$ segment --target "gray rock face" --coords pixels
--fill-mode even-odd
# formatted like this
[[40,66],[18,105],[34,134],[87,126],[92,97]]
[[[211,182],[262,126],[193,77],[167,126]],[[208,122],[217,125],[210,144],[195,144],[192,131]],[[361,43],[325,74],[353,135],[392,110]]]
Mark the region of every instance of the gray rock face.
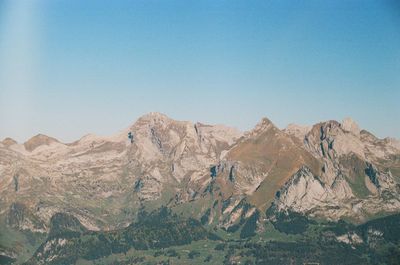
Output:
[[315,125],[304,137],[304,147],[324,164],[321,176],[316,176],[305,168],[300,169],[281,189],[274,203],[278,210],[290,210],[335,220],[345,216],[360,221],[380,211],[398,211],[400,197],[398,191],[398,178],[393,176],[392,171],[396,172],[399,163],[394,162],[392,158],[400,155],[390,143],[360,131],[357,125],[351,119],[347,119],[341,124],[335,121],[329,121]]

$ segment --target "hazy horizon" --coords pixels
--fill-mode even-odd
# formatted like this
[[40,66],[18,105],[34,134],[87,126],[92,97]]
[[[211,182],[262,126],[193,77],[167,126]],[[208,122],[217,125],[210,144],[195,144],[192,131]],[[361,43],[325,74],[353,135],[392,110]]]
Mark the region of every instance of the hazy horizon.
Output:
[[309,125],[326,120],[340,120],[350,116],[363,128],[382,138],[387,137],[400,138],[400,7],[393,1],[295,1],[126,1],[30,0],[0,0],[0,139],[10,137],[22,143],[39,132],[66,142],[74,141],[88,133],[110,135],[127,127],[143,114],[150,112],[161,112],[174,119],[232,126],[242,130],[249,130],[265,115],[281,129],[290,123]]

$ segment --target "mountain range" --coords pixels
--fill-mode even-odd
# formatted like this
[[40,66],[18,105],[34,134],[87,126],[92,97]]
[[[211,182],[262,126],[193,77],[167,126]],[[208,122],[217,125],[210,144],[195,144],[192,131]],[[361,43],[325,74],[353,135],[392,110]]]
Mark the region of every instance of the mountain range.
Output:
[[[369,248],[360,258],[372,248],[370,234],[384,239],[386,235],[378,229],[367,231],[376,219],[394,222],[390,227],[400,227],[399,219],[394,218],[400,211],[400,142],[393,138],[380,139],[357,125],[354,121],[348,118],[341,122],[331,120],[308,126],[290,125],[283,129],[278,128],[268,118],[263,118],[252,130],[245,132],[223,125],[211,125],[174,120],[161,113],[149,113],[139,118],[134,124],[114,135],[105,137],[89,134],[72,143],[63,143],[54,138],[40,134],[21,144],[8,137],[0,142],[0,256],[3,263],[54,264],[73,264],[89,260],[102,259],[103,264],[123,264],[108,262],[103,258],[123,252],[113,251],[91,256],[80,240],[87,237],[103,238],[111,246],[119,245],[125,252],[132,248],[140,252],[143,258],[125,264],[144,263],[147,256],[140,251],[190,244],[194,241],[224,242],[237,238],[248,238],[268,241],[269,235],[282,233],[285,242],[292,242],[297,235],[299,240],[311,237],[310,228],[322,223],[344,230],[329,237],[324,229],[323,237],[345,245],[350,252],[362,245]],[[155,244],[148,237],[140,245],[135,238],[152,224],[151,217],[169,220],[150,227],[166,227],[186,232],[182,238],[190,238],[190,242],[177,239],[164,230],[162,239],[170,245]],[[252,257],[247,259],[255,264],[289,264],[282,258],[271,263]],[[224,262],[234,264],[241,260],[228,251],[229,256]],[[171,264],[180,264],[174,256],[164,252],[161,257],[169,257]],[[68,254],[65,246],[74,246],[76,255]],[[395,245],[396,255],[400,255],[397,241],[384,242]],[[374,256],[365,261],[375,265]],[[123,240],[125,234],[133,234],[132,238]],[[208,260],[216,265],[223,261]],[[321,261],[322,256],[313,258]],[[64,259],[72,255],[74,259]],[[304,258],[300,262],[311,261]]]

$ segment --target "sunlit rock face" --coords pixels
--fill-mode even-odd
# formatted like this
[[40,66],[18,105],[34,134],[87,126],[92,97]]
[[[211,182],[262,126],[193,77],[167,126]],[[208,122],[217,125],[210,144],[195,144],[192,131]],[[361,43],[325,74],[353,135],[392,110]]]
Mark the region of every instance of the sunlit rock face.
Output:
[[227,229],[256,212],[263,213],[269,208],[282,212],[291,211],[312,216],[334,220],[345,217],[360,221],[379,212],[397,212],[400,208],[399,199],[400,153],[398,141],[390,138],[379,139],[368,132],[360,129],[354,121],[347,119],[342,122],[328,121],[309,126],[290,125],[282,131],[266,118],[262,119],[253,130],[243,133],[227,126],[177,121],[159,113],[150,113],[139,118],[135,123],[114,135],[106,137],[89,134],[74,142],[66,144],[45,135],[36,136],[21,145],[9,138],[0,143],[0,214],[11,220],[8,224],[19,229],[47,231],[50,219],[56,212],[67,212],[79,220],[88,230],[105,230],[126,226],[142,207],[157,207],[163,205],[173,207],[196,206],[199,210],[194,214],[206,224],[218,225]]
[[[221,125],[209,125],[184,121],[176,121],[160,113],[150,113],[141,117],[131,126],[112,136],[104,137],[89,134],[72,143],[64,144],[53,138],[43,135],[37,135],[23,144],[19,144],[9,139],[5,139],[0,147],[0,162],[1,182],[0,191],[1,213],[6,214],[13,202],[20,202],[44,223],[48,223],[52,215],[57,212],[67,211],[74,214],[86,227],[95,230],[117,226],[131,219],[141,205],[148,201],[163,201],[172,197],[189,182],[204,177],[209,178],[209,168],[218,162],[221,155],[242,135],[240,131]],[[102,215],[97,214],[100,208],[104,209]],[[132,140],[127,138],[129,132],[133,136]]]
[[[316,175],[304,168],[298,171],[292,178],[279,192],[274,203],[278,209],[289,210],[305,213],[315,216],[320,216],[335,220],[345,216],[361,221],[369,215],[375,214],[381,211],[397,211],[399,202],[398,165],[399,150],[387,139],[382,140],[365,131],[361,131],[356,123],[350,119],[345,119],[342,123],[330,121],[317,124],[301,139],[304,146],[312,155],[323,163],[322,174]],[[294,130],[286,129],[287,133],[297,137]]]

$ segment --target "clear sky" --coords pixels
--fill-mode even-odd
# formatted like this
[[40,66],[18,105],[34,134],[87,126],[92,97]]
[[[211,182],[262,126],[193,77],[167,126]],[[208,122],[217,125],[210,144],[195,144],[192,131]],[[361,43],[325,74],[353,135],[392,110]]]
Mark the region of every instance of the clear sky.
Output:
[[67,142],[75,140],[89,132],[104,135],[112,134],[132,124],[139,116],[152,111],[162,112],[175,119],[228,124],[244,130],[252,128],[264,115],[281,128],[289,123],[310,124],[329,119],[341,120],[349,115],[364,128],[381,137],[390,136],[400,138],[400,6],[397,1],[282,1],[278,1],[158,0],[0,0],[0,139],[9,136],[21,142],[38,133],[43,133]]

